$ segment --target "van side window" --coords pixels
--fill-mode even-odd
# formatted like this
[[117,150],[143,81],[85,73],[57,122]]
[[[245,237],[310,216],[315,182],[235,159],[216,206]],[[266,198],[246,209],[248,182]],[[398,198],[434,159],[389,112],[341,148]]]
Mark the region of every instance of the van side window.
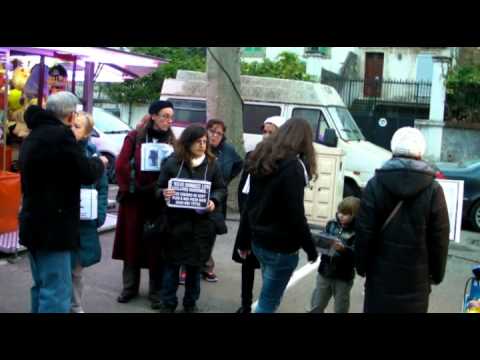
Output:
[[292,113],[292,117],[296,117],[301,118],[307,120],[312,128],[312,132],[315,140],[318,140],[318,138],[323,139],[324,134],[326,129],[328,129],[328,125],[322,112],[322,111],[315,109],[298,108],[294,108]]
[[175,118],[174,123],[183,123],[187,126],[194,123],[198,123],[202,124],[206,123],[206,102],[203,100],[193,100],[177,99],[169,98],[168,101],[172,102],[175,112]]
[[279,116],[281,113],[281,108],[276,106],[259,105],[245,104],[243,115],[243,124],[245,133],[254,134],[261,134],[263,122],[269,117],[274,116]]

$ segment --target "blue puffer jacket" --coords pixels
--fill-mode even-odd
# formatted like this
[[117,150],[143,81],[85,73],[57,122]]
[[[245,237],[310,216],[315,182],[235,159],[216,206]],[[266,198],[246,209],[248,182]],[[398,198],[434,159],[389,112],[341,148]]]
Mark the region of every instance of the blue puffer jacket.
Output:
[[[108,201],[108,179],[105,171],[100,179],[96,184],[88,186],[82,186],[82,188],[89,189],[96,189],[98,192],[98,216],[96,220],[81,220],[79,229],[80,243],[79,249],[72,252],[72,269],[76,264],[78,258],[82,267],[87,267],[100,262],[101,256],[101,248],[97,229],[104,224],[106,217]],[[84,146],[87,157],[91,157],[95,154],[99,155],[95,145],[88,141],[83,141],[80,143]]]

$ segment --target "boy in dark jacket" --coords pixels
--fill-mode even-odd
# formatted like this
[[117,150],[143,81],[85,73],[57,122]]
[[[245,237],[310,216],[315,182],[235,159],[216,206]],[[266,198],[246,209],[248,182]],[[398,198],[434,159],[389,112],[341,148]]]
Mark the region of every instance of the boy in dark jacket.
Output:
[[336,313],[348,313],[350,302],[350,293],[353,283],[355,275],[354,268],[354,257],[353,248],[355,236],[355,229],[354,224],[356,215],[360,205],[360,200],[355,197],[351,196],[344,199],[338,206],[338,211],[335,219],[328,222],[326,228],[326,234],[339,238],[334,245],[335,252],[333,256],[322,254],[320,265],[318,270],[317,285],[312,295],[311,304],[312,311],[323,313],[333,295],[334,298],[334,308]]

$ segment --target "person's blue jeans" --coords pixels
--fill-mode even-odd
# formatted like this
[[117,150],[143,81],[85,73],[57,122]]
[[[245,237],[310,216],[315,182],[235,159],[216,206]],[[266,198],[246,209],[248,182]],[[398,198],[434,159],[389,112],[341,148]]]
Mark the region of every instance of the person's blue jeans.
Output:
[[72,290],[71,251],[41,251],[37,250],[29,252],[29,257],[34,285],[31,289],[31,313],[69,313],[71,308]]
[[[164,269],[163,280],[161,294],[161,298],[164,305],[172,308],[176,308],[178,304],[177,292],[179,284],[179,279],[180,265],[166,263]],[[185,287],[185,291],[183,301],[183,307],[194,307],[200,295],[200,282],[201,268],[187,265],[184,267],[186,272]]]
[[270,251],[252,243],[252,249],[254,254],[260,262],[263,282],[258,302],[255,313],[274,313],[279,306],[285,290],[292,275],[298,264],[299,258],[298,252],[287,254]]

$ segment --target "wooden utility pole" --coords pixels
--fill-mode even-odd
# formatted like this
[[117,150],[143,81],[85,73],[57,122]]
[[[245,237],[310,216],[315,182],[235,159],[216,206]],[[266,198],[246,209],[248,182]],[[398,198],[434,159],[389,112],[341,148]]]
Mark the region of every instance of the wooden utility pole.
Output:
[[[238,154],[243,158],[245,154],[243,135],[243,109],[240,94],[240,47],[211,47],[207,49],[207,119],[217,118],[224,121],[227,128],[227,138],[235,147]],[[229,191],[228,206],[238,211],[237,196],[236,197],[239,176],[229,185]]]

